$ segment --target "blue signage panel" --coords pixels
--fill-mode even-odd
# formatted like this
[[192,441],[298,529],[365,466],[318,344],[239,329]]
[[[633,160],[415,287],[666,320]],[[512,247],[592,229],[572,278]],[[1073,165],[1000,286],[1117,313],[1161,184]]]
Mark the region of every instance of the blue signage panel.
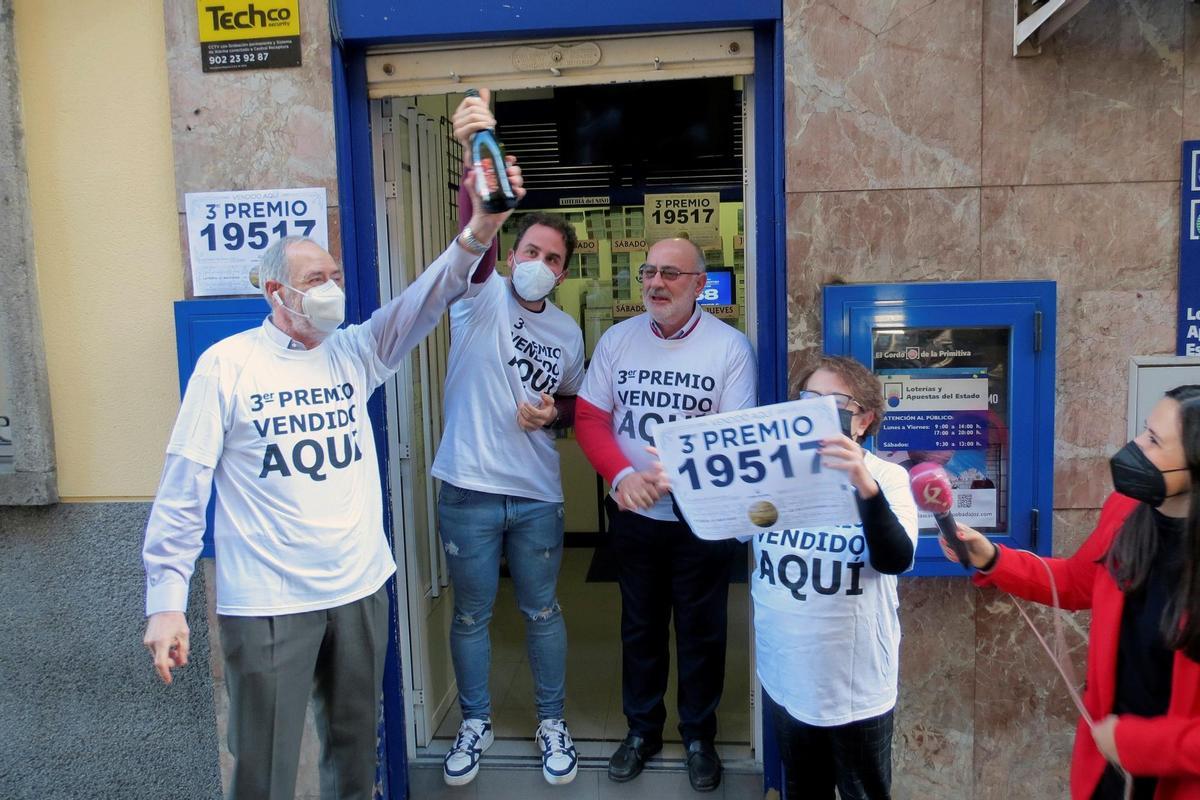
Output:
[[697,302],[702,305],[732,305],[734,301],[734,274],[730,271],[709,270],[706,276],[706,285]]
[[575,3],[558,0],[524,0],[512,3],[447,0],[435,3],[422,3],[405,0],[335,0],[330,6],[332,28],[336,39],[348,42],[374,43],[378,42],[427,41],[450,38],[480,39],[507,36],[537,36],[570,31],[584,31],[593,34],[617,30],[668,28],[721,27],[758,21],[774,21],[782,18],[781,0],[667,0],[650,3],[639,0],[610,0],[604,3]]
[[[867,445],[878,457],[909,470],[930,462],[943,468],[951,482],[954,518],[988,535],[993,541],[1047,555],[1052,548],[1055,317],[1057,293],[1053,282],[993,282],[835,285],[824,288],[824,342],[826,353],[849,355],[873,370],[880,382],[885,407],[880,430]],[[920,533],[912,575],[965,575],[962,567],[945,559],[938,542],[938,525],[930,513],[918,514]]]
[[1200,356],[1200,141],[1185,141],[1182,146],[1180,256],[1178,286],[1177,355]]
[[934,451],[985,448],[988,444],[988,419],[986,413],[967,411],[945,411],[941,412],[923,412],[890,413],[885,416],[878,433],[876,445],[878,449],[888,451],[911,450]]

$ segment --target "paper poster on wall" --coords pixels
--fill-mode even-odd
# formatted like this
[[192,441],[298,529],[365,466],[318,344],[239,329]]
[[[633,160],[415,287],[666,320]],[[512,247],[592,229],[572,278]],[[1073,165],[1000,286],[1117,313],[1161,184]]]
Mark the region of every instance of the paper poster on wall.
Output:
[[296,67],[301,65],[300,19],[299,0],[223,0],[216,2],[197,0],[197,13],[203,73],[252,69]]
[[703,193],[646,194],[644,198],[645,230],[645,240],[651,244],[667,238],[685,237],[704,248],[721,246],[720,227],[720,195],[716,192]]
[[328,250],[328,223],[325,188],[302,188],[221,192],[187,193],[185,199],[190,259],[194,296],[255,294],[259,291],[251,281],[251,272],[257,269],[264,250],[274,241],[287,236],[306,236]]
[[695,536],[709,540],[747,536],[769,530],[855,524],[861,520],[846,472],[825,467],[817,452],[821,440],[836,435],[840,430],[836,407],[831,397],[788,402],[659,424],[652,431],[660,457],[672,485],[672,494]]
[[[1008,439],[1006,370],[1009,331],[1000,329],[913,329],[875,331],[874,370],[883,387],[885,415],[873,446],[879,456],[910,469],[918,463],[935,462],[946,468],[955,495],[952,510],[957,520],[981,530],[994,530],[1004,527],[1007,488]],[[928,512],[921,511],[919,517],[921,530],[936,530],[936,522]]]

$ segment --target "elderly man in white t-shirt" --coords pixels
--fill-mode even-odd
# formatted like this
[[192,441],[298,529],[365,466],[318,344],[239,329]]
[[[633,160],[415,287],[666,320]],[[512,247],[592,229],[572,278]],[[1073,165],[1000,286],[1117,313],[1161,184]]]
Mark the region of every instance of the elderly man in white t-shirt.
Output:
[[677,657],[679,730],[684,741],[690,783],[698,791],[712,791],[720,785],[721,762],[712,742],[716,733],[716,710],[723,690],[728,582],[734,543],[702,541],[677,515],[662,482],[661,468],[648,450],[658,423],[751,407],[756,403],[756,367],[750,344],[742,333],[704,311],[697,302],[707,280],[703,252],[687,239],[670,239],[654,244],[638,274],[646,313],[612,326],[597,343],[577,404],[576,429],[580,446],[595,468],[613,485],[615,499],[607,500],[611,545],[618,558],[618,580],[622,597],[622,697],[629,733],[609,761],[609,778],[620,783],[637,777],[647,760],[661,749],[669,666],[669,625],[674,615]]
[[[438,502],[439,528],[454,591],[454,616],[450,628],[450,645],[462,719],[456,739],[444,757],[444,781],[451,786],[465,785],[477,776],[482,754],[494,741],[489,683],[491,654],[489,626],[498,589],[501,557],[505,556],[524,623],[538,723],[534,739],[541,753],[544,777],[552,786],[570,783],[577,774],[577,753],[565,721],[566,629],[556,592],[564,535],[564,512],[558,453],[552,428],[570,425],[575,395],[583,380],[584,346],[579,324],[546,298],[564,278],[575,246],[575,230],[560,216],[535,212],[520,215],[514,247],[507,260],[511,278],[489,270],[490,253],[471,280],[481,283],[481,290],[451,307],[451,347],[445,384],[445,431],[431,473],[442,481]],[[480,97],[467,97],[454,114],[454,133],[467,149],[472,133],[496,126],[483,89]]]
[[[145,644],[164,683],[188,661],[189,631],[184,614],[189,583],[202,543],[206,507],[214,487],[217,609],[229,699],[228,744],[235,761],[228,797],[237,800],[291,800],[294,794],[305,713],[310,696],[314,702],[322,750],[320,766],[322,797],[367,800],[374,794],[379,697],[388,636],[386,583],[396,570],[383,528],[381,487],[366,399],[399,367],[410,349],[432,330],[450,303],[474,290],[469,277],[508,214],[484,214],[476,196],[469,237],[460,236],[404,293],[375,312],[365,324],[340,327],[345,311],[342,268],[312,240],[290,237],[273,244],[264,255],[258,278],[271,312],[260,327],[222,339],[201,355],[191,376],[168,447],[162,479],[148,522],[143,552],[147,583]],[[519,196],[524,194],[519,167],[508,171]]]

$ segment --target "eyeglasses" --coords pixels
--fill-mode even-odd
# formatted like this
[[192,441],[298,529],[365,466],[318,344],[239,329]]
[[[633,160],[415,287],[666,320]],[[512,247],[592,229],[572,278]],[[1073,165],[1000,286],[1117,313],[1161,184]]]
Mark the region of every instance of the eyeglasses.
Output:
[[643,282],[652,278],[657,274],[666,282],[672,282],[678,279],[682,275],[697,275],[702,273],[698,271],[685,271],[671,266],[667,266],[659,268],[653,265],[643,264],[636,273],[636,278],[639,282]]
[[[849,395],[841,393],[833,392],[826,394],[809,390],[802,390],[799,394],[799,399],[812,399],[825,396],[832,397],[838,409],[848,409],[849,404],[853,403],[859,406],[860,410],[864,408],[861,402]],[[856,414],[861,412],[853,412]]]

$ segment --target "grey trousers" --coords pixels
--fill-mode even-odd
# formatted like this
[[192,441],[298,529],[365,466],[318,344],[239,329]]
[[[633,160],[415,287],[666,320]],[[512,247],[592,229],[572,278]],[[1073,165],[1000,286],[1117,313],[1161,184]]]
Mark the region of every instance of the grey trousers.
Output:
[[270,617],[221,616],[219,626],[230,705],[227,743],[235,762],[228,800],[293,800],[295,790],[307,702],[312,698],[321,747],[320,776],[322,800],[372,800],[375,780],[379,706],[386,649],[388,599],[385,585],[368,597],[336,608]]

